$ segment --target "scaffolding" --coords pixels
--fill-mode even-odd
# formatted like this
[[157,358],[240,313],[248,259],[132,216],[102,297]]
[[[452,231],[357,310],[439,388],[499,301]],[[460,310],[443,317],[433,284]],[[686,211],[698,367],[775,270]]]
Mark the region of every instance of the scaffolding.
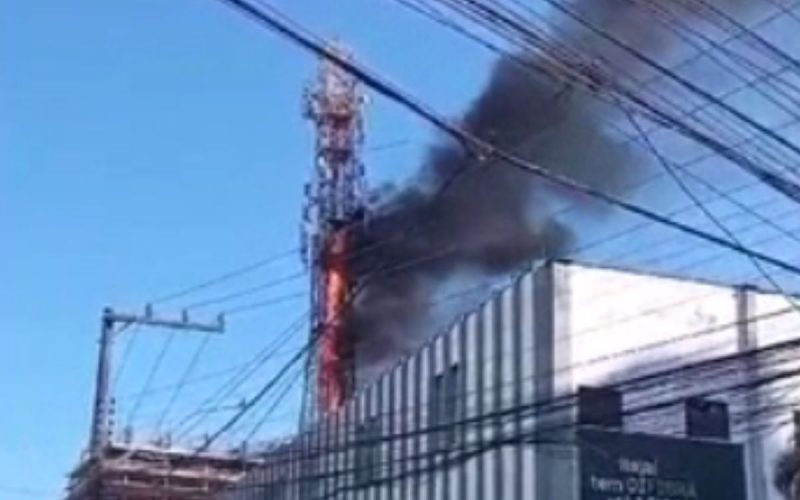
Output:
[[87,454],[75,470],[70,474],[66,500],[211,500],[217,493],[239,481],[245,473],[261,462],[246,455],[245,450],[223,453],[197,453],[192,450],[116,443],[105,445],[101,455]]

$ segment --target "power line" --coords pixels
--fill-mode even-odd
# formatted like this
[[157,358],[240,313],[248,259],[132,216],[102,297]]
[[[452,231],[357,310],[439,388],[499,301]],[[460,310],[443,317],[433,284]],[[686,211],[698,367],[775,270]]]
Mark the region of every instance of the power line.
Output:
[[210,332],[205,334],[189,362],[165,407],[158,419],[156,425],[156,429],[159,430],[171,409],[179,396],[191,374],[195,368],[203,352],[207,346],[211,338],[212,334]]
[[131,425],[143,401],[143,395],[148,392],[156,374],[164,360],[174,340],[176,333],[175,331],[171,331],[167,334],[167,338],[163,344],[161,349],[158,354],[145,379],[144,385],[127,416],[127,420],[130,426]]
[[[681,190],[704,215],[732,241],[740,245],[742,244],[741,240],[730,230],[705,206],[680,177],[678,173],[672,164],[657,148],[646,134],[634,116],[626,111],[627,117],[638,133],[642,135],[644,142],[651,151],[653,155],[674,180]],[[752,257],[748,257],[752,264],[759,272],[786,300],[788,304],[800,313],[800,306],[786,292],[783,288],[769,273],[760,261]]]
[[[767,73],[767,70],[747,56],[731,49],[726,45],[721,44],[709,36],[684,21],[680,20],[672,11],[662,6],[639,0],[629,0],[644,8],[650,9],[659,23],[665,26],[678,37],[693,47],[730,74],[745,82],[746,78],[716,55],[715,51],[721,52],[729,59],[735,62],[740,66],[757,75]],[[756,85],[753,90],[788,114],[797,117],[795,110],[787,106],[769,92]],[[792,102],[795,108],[800,105],[799,101],[779,87],[773,85],[771,81],[767,80],[764,85],[772,87],[774,91]],[[695,38],[701,40],[715,50],[704,50]],[[790,81],[783,82],[797,90],[796,86]]]
[[[278,16],[269,14],[242,0],[218,0],[232,6],[283,35],[302,47],[319,56],[330,59],[377,92],[405,107],[464,145],[469,152],[479,158],[493,158],[498,159],[522,171],[543,179],[571,191],[580,193],[608,204],[713,244],[724,247],[742,255],[749,255],[761,261],[800,275],[800,268],[794,265],[771,256],[752,250],[720,237],[701,231],[652,211],[545,169],[495,146],[477,137],[445,119],[428,107],[407,95],[396,87],[351,59],[346,59],[332,51],[323,43],[314,39],[313,35],[304,34],[290,24],[282,14]],[[275,8],[269,7],[271,12],[275,12]]]
[[[777,319],[793,312],[793,308],[788,307],[763,313],[743,320],[738,320],[693,331],[663,340],[573,363],[569,365],[527,377],[522,378],[518,381],[508,381],[501,383],[499,387],[509,387],[516,383],[524,384],[533,383],[539,377],[558,377],[574,371],[601,363],[641,354],[718,334],[737,326],[757,325],[762,321]],[[634,382],[641,385],[647,382],[662,384],[668,375],[676,377],[684,376],[692,372],[717,366],[727,367],[747,354],[742,352],[715,358],[705,358],[692,364],[687,362],[677,367],[673,366],[644,375],[621,381],[615,384],[624,384],[630,389]],[[759,354],[773,355],[782,353],[784,349],[794,355],[793,350],[800,349],[798,341],[793,340],[776,349],[771,346],[765,352],[755,352]],[[464,398],[482,393],[485,389],[477,388],[455,392],[454,397]],[[427,341],[426,345],[430,345],[451,333],[446,330]],[[379,411],[371,413],[371,417],[390,416],[388,412]],[[582,335],[574,334],[563,340],[574,341]],[[426,408],[429,404],[424,402],[414,407]],[[707,351],[714,352],[719,348],[715,347]],[[526,350],[522,352],[533,354],[532,350]],[[385,376],[390,376],[392,370],[388,370]],[[732,369],[739,371],[738,365]],[[728,346],[730,342],[725,342],[724,347]]]
[[[427,6],[421,7],[421,0],[395,0],[403,5],[461,34],[487,48],[506,57],[520,67],[530,72],[542,73],[555,78],[547,69],[532,64],[530,60],[522,58],[518,55],[502,48],[469,31],[443,15],[442,13]],[[766,78],[775,77],[786,71],[786,67],[779,69],[748,81],[745,85],[726,91],[717,97],[724,99],[753,86]],[[713,103],[700,103],[690,110],[683,111],[675,118],[680,119],[685,117],[696,118],[698,113],[712,107]],[[674,66],[675,69],[688,65],[698,60],[703,55],[702,51],[686,59]],[[648,88],[659,79],[659,74],[642,82],[635,81],[637,88]],[[573,68],[565,68],[571,74],[570,78],[581,80],[586,80],[585,77],[575,72]],[[737,36],[732,36],[719,43],[724,46],[733,41],[738,40]],[[779,16],[775,14],[757,24],[761,25],[767,23]],[[541,18],[530,7],[524,6],[531,14]],[[591,81],[584,81],[584,86],[588,85],[590,91],[593,84]],[[593,92],[594,97],[602,100],[606,100],[603,96]],[[618,99],[611,99],[608,103],[614,105],[618,102]],[[550,29],[558,32],[559,28],[550,24]],[[630,137],[626,136],[626,142],[630,140],[635,141],[635,136]],[[773,157],[772,148],[764,151]],[[608,123],[613,128],[617,128],[613,122]],[[616,74],[621,72],[615,69],[612,73]],[[740,142],[746,144],[749,140]],[[521,1],[514,2],[521,5]],[[461,10],[457,7],[450,7],[456,9]],[[547,50],[546,46],[541,50]],[[669,104],[675,106],[674,102]],[[787,166],[792,164],[787,162]]]
[[[234,372],[241,370],[244,367],[252,366],[252,361],[236,364],[223,369],[207,372],[192,378],[187,379],[183,385],[176,382],[167,384],[151,388],[144,396],[147,397],[158,393],[171,392],[181,385],[185,387],[191,385],[195,385],[212,380],[218,379],[229,375]],[[140,392],[136,392],[116,397],[117,401],[128,399],[134,399],[140,395]],[[276,357],[283,355],[287,355],[295,351],[284,350],[280,352],[276,353]]]
[[260,259],[207,280],[170,293],[149,301],[152,304],[159,304],[181,298],[199,291],[250,273],[259,269],[267,265],[288,257],[297,253],[300,248],[295,248],[264,258]]
[[[366,73],[348,61],[343,61],[334,54],[329,54],[324,46],[316,44],[310,39],[298,33],[283,23],[279,22],[248,4],[239,0],[224,0],[259,20],[266,23],[305,47],[323,56],[327,56],[372,86],[377,87],[380,92],[397,101],[421,115],[466,145],[479,146],[475,148],[482,153],[499,158],[527,171],[534,173],[571,189],[580,191],[632,212],[727,248],[747,255],[751,255],[775,265],[780,261],[752,251],[734,243],[694,229],[639,207],[583,186],[577,185],[570,180],[552,176],[535,166],[528,163],[490,145],[451,125],[420,104],[410,100],[392,87],[385,85],[383,81]],[[217,437],[235,423],[248,408],[244,409],[211,438]],[[250,401],[254,403],[272,387],[272,381],[257,394],[255,399]],[[797,272],[791,265],[781,262],[778,267]],[[298,353],[296,360],[301,359],[302,353]]]
[[[476,0],[460,0],[461,7],[458,0],[437,0],[442,3],[449,4],[450,8],[475,21],[487,25],[488,29],[498,31],[502,37],[508,37],[509,30],[520,35],[521,40],[512,39],[512,43],[530,47],[538,54],[550,54],[549,65],[537,64],[530,60],[522,63],[535,67],[537,71],[554,78],[576,82],[580,82],[590,94],[602,99],[601,90],[611,90],[631,101],[641,108],[643,114],[665,127],[673,130],[726,158],[750,174],[757,177],[786,196],[796,201],[800,200],[800,189],[796,189],[790,184],[783,183],[767,170],[742,154],[732,152],[712,136],[700,132],[638,94],[642,84],[631,77],[633,88],[626,88],[616,81],[614,76],[627,73],[624,69],[617,67],[610,71],[600,72],[595,61],[611,66],[609,62],[602,58],[586,59],[564,47],[560,53],[553,47],[553,43],[546,43],[544,34],[534,32],[519,15],[504,14]],[[675,102],[663,98],[671,108],[680,108]],[[790,163],[783,166],[788,169],[794,168],[794,164]],[[772,150],[765,150],[766,155],[773,156]],[[723,122],[714,122],[720,125],[730,126]],[[525,6],[527,10],[533,13],[532,8]],[[558,32],[559,27],[550,27]],[[520,58],[512,57],[519,62]],[[609,102],[615,105],[615,100]]]
[[800,155],[800,147],[744,113],[740,110],[716,98],[716,97],[689,80],[679,75],[652,58],[605,30],[597,26],[559,0],[543,0],[549,5],[578,23],[590,31],[649,67],[663,74],[671,80],[707,101],[712,102],[732,116],[765,135],[771,138],[777,143]]
[[[275,262],[285,258],[295,253],[298,249],[292,249],[253,262],[204,281],[154,299],[150,304],[160,304],[178,299],[253,272]],[[171,331],[165,341],[145,379],[143,389],[139,392],[127,418],[130,424],[135,417],[142,403],[144,396],[150,392],[150,387],[174,340],[175,332]],[[276,286],[295,278],[291,276],[222,296],[191,304],[190,308],[197,308],[220,303]],[[158,421],[159,428],[163,422],[184,386],[188,377],[194,369],[199,357],[209,341],[209,336],[206,336],[193,356],[174,392]],[[296,295],[279,297],[241,307],[230,309],[229,314],[236,314],[284,302],[296,298]],[[134,338],[128,344],[124,355],[122,367],[133,347]],[[117,379],[121,372],[121,368],[117,373]]]
[[[415,264],[415,262],[410,262],[408,263],[402,263],[398,265],[396,269],[394,269],[395,271],[400,270],[401,270],[406,267],[410,267],[410,266]],[[386,269],[381,272],[388,272],[392,271],[392,269]],[[433,255],[432,258],[438,258],[440,256],[438,255]],[[426,257],[426,259],[428,259],[432,257]],[[431,305],[435,305],[436,302],[435,302]],[[446,297],[445,300],[447,299]]]
[[[200,407],[206,407],[224,400],[252,376],[268,361],[273,358],[278,349],[305,324],[309,316],[309,312],[304,312],[287,326],[273,341],[258,352],[251,362],[245,365],[232,377],[201,403]],[[184,427],[180,435],[187,435],[202,422],[206,415],[201,411],[194,411],[188,415],[177,424],[177,431]]]
[[[427,425],[423,428],[391,434],[382,434],[377,437],[357,437],[351,439],[345,434],[343,446],[337,443],[332,446],[314,446],[306,436],[300,436],[285,448],[266,453],[267,457],[277,462],[292,461],[292,454],[298,460],[311,460],[325,453],[337,453],[394,443],[456,428],[465,429],[469,425],[481,425],[486,422],[497,423],[497,417],[519,418],[527,414],[554,414],[574,407],[577,395],[572,393],[561,397],[528,405],[520,405],[442,424]],[[689,397],[709,397],[719,394],[744,392],[754,390],[782,380],[793,379],[800,376],[800,369],[790,369],[742,382],[737,382],[724,386],[660,400],[623,410],[622,417],[630,417],[677,405]],[[480,437],[471,443],[477,453],[485,453],[496,445],[520,443],[537,444],[568,444],[564,441],[543,439],[542,436],[552,436],[561,431],[575,430],[579,425],[574,422],[563,422],[549,425],[538,426],[523,433],[516,430],[511,432],[510,438],[505,432],[493,433],[491,438]],[[428,449],[400,459],[406,461],[414,460],[418,466],[420,458],[439,455],[442,451]],[[252,483],[233,486],[231,490],[267,485],[268,483]],[[297,478],[297,480],[317,480],[326,478],[313,472],[311,476]],[[346,474],[355,471],[347,468],[335,471],[333,475]],[[446,468],[445,464],[439,463],[433,468],[437,469]],[[384,465],[380,463],[364,464],[369,467]],[[463,452],[466,446],[465,442],[457,452]],[[525,441],[518,441],[524,433]],[[559,404],[559,400],[565,400],[566,404]],[[499,428],[503,430],[502,419]],[[345,433],[351,428],[344,428]],[[387,479],[398,479],[396,476]]]
[[[401,269],[405,267],[409,267],[409,266],[414,264],[414,262],[410,262],[412,263],[406,263],[400,266],[397,266]],[[451,297],[446,297],[441,301],[447,300]],[[429,305],[434,305],[437,303],[436,301],[432,303]],[[439,256],[435,255],[433,257],[435,258]],[[452,295],[456,295],[458,294],[454,294]]]
[[[466,295],[479,288],[486,288],[486,285],[478,285],[478,286],[460,290],[452,294],[447,295],[436,301],[431,302],[428,306],[433,307],[440,303],[450,300],[457,297]],[[697,336],[706,334],[707,331],[702,331],[697,334],[692,334],[686,338],[692,338]],[[713,328],[707,332],[708,333],[713,333],[719,331],[720,328],[724,328],[726,326],[724,325],[717,328]],[[787,311],[779,311],[778,314],[782,314]],[[656,344],[658,345],[652,347],[659,347],[663,345],[659,344]],[[765,316],[760,318],[767,317]],[[695,298],[691,299],[694,300]]]
[[[292,367],[302,360],[308,353],[312,351],[321,336],[317,333],[322,325],[313,325],[309,341],[278,370],[277,374],[268,380],[256,394],[253,398],[245,402],[239,410],[215,432],[209,436],[201,446],[196,449],[196,453],[201,453],[209,448],[219,437],[227,432],[240,421],[243,416],[250,411],[273,389]],[[334,312],[335,318],[341,317],[352,304],[355,299],[365,288],[370,279],[364,279],[353,290],[339,309]],[[377,271],[383,273],[395,271],[408,267],[410,263],[402,263],[388,269],[381,269]],[[444,185],[440,193],[454,182],[456,177],[454,174]],[[458,175],[466,169],[457,170]],[[328,319],[325,321],[333,321],[334,319]]]
[[201,446],[197,448],[196,453],[201,453],[206,450],[222,435],[227,432],[269,392],[294,365],[301,361],[307,350],[311,347],[311,343],[309,343],[301,349],[282,367],[278,370],[277,374],[273,377],[249,400],[244,403],[239,411],[206,439]]
[[301,381],[305,370],[299,369],[293,379],[288,382],[284,388],[276,397],[272,405],[267,409],[245,437],[244,440],[246,442],[253,438],[274,413],[278,407],[288,395],[291,390]]
[[[241,419],[243,415],[251,410],[282,378],[285,373],[290,369],[296,359],[300,359],[303,352],[311,348],[315,340],[312,336],[312,340],[298,353],[298,356],[284,366],[278,375],[269,380],[259,393],[245,405],[243,405],[237,413],[216,433],[212,437],[206,444],[209,444],[218,438],[222,433],[226,432]],[[204,447],[199,449],[202,450],[207,449]],[[716,332],[716,329],[711,330]]]
[[[586,60],[579,54],[557,54],[551,55],[550,68],[530,62],[537,70],[556,78],[565,79],[564,72],[568,80],[578,81],[592,94],[599,96],[599,90],[610,90],[630,101],[640,108],[645,116],[667,128],[671,129],[726,158],[749,174],[758,178],[794,201],[800,201],[800,188],[778,181],[786,179],[781,179],[746,156],[729,150],[725,145],[712,136],[702,132],[681,121],[664,109],[646,99],[637,92],[640,86],[633,78],[634,88],[625,87],[613,77],[618,73],[627,73],[622,69],[613,67],[613,72],[601,72],[595,61],[611,66],[610,62],[600,58]],[[508,30],[519,33],[523,38],[522,42],[512,41],[512,43],[533,44],[535,49],[538,43],[542,52],[548,54],[556,49],[544,42],[544,35],[535,33],[521,17],[503,13],[476,0],[437,0],[451,5],[452,8],[480,22],[486,17],[491,29],[500,23]],[[691,83],[665,67],[665,77],[676,77]],[[718,107],[720,102],[725,106],[725,102],[710,94],[713,99],[710,103]],[[679,107],[676,103],[666,100],[669,107]],[[784,166],[791,171],[795,165],[789,164]],[[477,10],[477,14],[471,13],[470,9]],[[459,1],[467,6],[459,7]],[[650,59],[646,55],[640,54],[643,58]],[[629,47],[631,51],[637,52],[635,48]]]
[[[157,421],[156,428],[160,428],[179,396],[196,366],[202,353],[206,348],[212,335],[208,332],[198,346],[183,373],[179,381],[174,387],[173,393]],[[174,332],[170,332],[168,337],[157,357],[153,366],[147,376],[144,388],[136,394],[136,398],[128,417],[129,423],[133,420],[146,395],[151,393],[151,386],[156,374],[172,344]],[[298,292],[232,308],[224,313],[228,317],[292,301],[304,296],[304,293]],[[215,300],[216,304],[223,300]]]
[[[527,62],[522,60],[514,54],[503,50],[464,30],[436,11],[427,10],[407,0],[396,0],[411,9],[421,13],[449,27],[486,46],[492,50],[498,52],[514,61],[525,69],[529,69]],[[704,184],[715,193],[725,198],[742,209],[747,211],[769,226],[800,242],[800,238],[784,230],[773,222],[761,216],[747,206],[731,197],[723,194],[721,190],[714,187],[697,175],[685,168],[693,163],[703,161],[707,156],[701,155],[697,159],[677,166],[683,173]],[[727,97],[749,87],[763,77],[762,76],[744,84],[743,86],[732,89],[723,94]],[[634,187],[640,187],[663,176],[663,173],[651,176],[641,182],[636,183]],[[699,104],[693,110],[685,112],[690,116],[698,112],[710,104]],[[625,137],[626,141],[641,142],[641,138],[635,135]],[[685,64],[696,59],[696,55],[679,64]],[[749,139],[738,143],[735,147],[747,143]],[[736,38],[732,37],[722,43]],[[610,123],[612,127],[616,125]],[[618,98],[615,102],[619,102]]]
[[306,296],[306,292],[295,292],[293,293],[287,294],[260,301],[255,302],[233,307],[224,311],[224,316],[229,317],[241,314],[266,307],[290,302]]
[[[409,0],[395,0],[411,9],[432,18],[436,21],[449,27],[488,47],[492,50],[512,59],[525,69],[530,69],[528,63],[511,53],[503,50],[470,33],[441,15],[438,11],[427,10]],[[702,183],[715,193],[725,198],[750,213],[769,226],[783,232],[800,243],[800,237],[789,233],[776,225],[768,219],[761,216],[747,206],[731,197],[726,195],[720,190],[702,179],[702,178],[686,169],[687,163],[676,166],[685,174]],[[770,75],[764,75],[747,82],[743,86],[732,89],[724,93],[725,97],[732,95],[750,87],[762,78]],[[631,136],[625,136],[626,142],[642,143],[641,134]],[[684,114],[691,116],[711,104],[701,104]],[[661,177],[665,174],[659,174],[637,184],[637,186],[642,186],[650,181]],[[622,108],[625,104],[616,99],[617,105]],[[698,161],[702,160],[706,156],[699,156]],[[629,110],[625,107],[623,111],[629,114]],[[694,56],[688,60],[695,60]],[[647,149],[647,145],[642,145]]]
[[[379,269],[365,275],[357,290],[361,290],[369,284],[369,280],[378,276],[384,276],[391,273],[395,273],[431,260],[441,258],[447,254],[451,253],[453,249],[446,249],[436,253],[396,264],[388,268]],[[232,382],[232,386],[227,389],[221,388],[223,399],[234,390],[250,378],[267,358],[263,358],[255,363],[252,369],[248,372],[240,373],[232,378],[230,382],[238,378],[238,381]],[[317,340],[313,334],[311,341],[302,348],[299,354],[304,354],[312,349]],[[356,292],[350,298],[345,306],[346,308],[355,299]],[[301,323],[294,323],[288,330],[293,330],[295,326],[301,326]],[[210,398],[219,400],[220,392]],[[234,312],[242,312],[250,309],[242,309]],[[189,432],[191,428],[184,431],[184,434]],[[287,364],[292,364],[294,360],[290,360]],[[196,421],[191,427],[196,426],[198,422]],[[342,309],[337,315],[344,313]],[[279,380],[282,375],[280,375],[276,378]],[[242,417],[234,417],[237,420]],[[261,304],[254,305],[260,307]],[[319,325],[313,327],[317,329]],[[206,406],[205,401],[202,406]],[[305,313],[303,317],[308,316]],[[263,395],[257,399],[263,398]],[[230,315],[231,311],[226,314]],[[196,413],[191,416],[196,416]]]
[[226,294],[210,298],[187,305],[184,309],[188,311],[222,303],[276,287],[296,280],[307,275],[306,271],[301,271],[250,287],[239,290]]
[[[272,379],[275,380],[280,380],[280,377],[275,378],[277,379]],[[252,404],[252,401],[251,402]]]
[[116,388],[120,381],[126,367],[129,359],[135,347],[140,327],[140,324],[135,324],[130,332],[124,348],[122,356],[111,383],[112,388]]
[[800,71],[800,61],[764,38],[757,33],[749,29],[738,20],[708,2],[704,0],[690,0],[700,5],[741,32],[747,35],[747,37],[755,41],[767,51],[782,60],[791,65],[798,71]]

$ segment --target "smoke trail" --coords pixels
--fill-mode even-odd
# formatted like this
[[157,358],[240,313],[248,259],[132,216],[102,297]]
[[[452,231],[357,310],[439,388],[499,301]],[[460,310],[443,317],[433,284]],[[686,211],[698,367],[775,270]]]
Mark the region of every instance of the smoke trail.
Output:
[[[435,291],[441,284],[463,275],[502,276],[537,258],[563,255],[573,241],[572,230],[550,215],[547,199],[566,194],[554,192],[528,175],[496,162],[479,163],[458,145],[444,138],[431,147],[418,173],[408,185],[385,196],[367,224],[353,231],[356,255],[348,265],[367,284],[345,320],[345,327],[356,343],[356,359],[361,381],[370,380],[371,374],[416,348],[428,333],[424,326]],[[487,85],[461,118],[463,128],[544,167],[609,192],[618,192],[630,174],[633,156],[624,146],[611,139],[601,123],[604,117],[589,97],[520,67],[511,57],[497,60]],[[668,42],[664,34],[652,29],[652,20],[643,24],[644,14],[628,0],[582,0],[573,4],[592,22],[642,48],[661,50]],[[571,200],[589,216],[598,216],[606,211],[585,199]],[[586,40],[586,33],[565,26],[569,38]],[[622,65],[624,60],[610,49],[604,56]],[[743,0],[723,0],[728,4],[738,4]],[[520,55],[535,59],[534,53]]]

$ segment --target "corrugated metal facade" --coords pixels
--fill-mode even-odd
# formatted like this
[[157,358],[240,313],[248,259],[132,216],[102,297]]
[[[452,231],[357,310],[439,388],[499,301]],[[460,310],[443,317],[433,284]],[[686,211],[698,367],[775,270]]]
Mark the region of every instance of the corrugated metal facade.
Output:
[[[708,284],[562,263],[547,263],[531,271],[396,366],[358,394],[341,411],[268,455],[266,466],[250,474],[243,483],[223,496],[222,500],[244,500],[334,498],[358,500],[436,499],[441,500],[515,499],[570,500],[577,497],[574,423],[574,394],[581,385],[602,385],[693,361],[731,353],[798,335],[800,315],[778,314],[787,307],[782,298]],[[734,438],[749,443],[747,450],[748,468],[769,472],[775,449],[788,431],[784,428],[765,437],[746,427],[744,418],[734,426]],[[683,420],[678,407],[644,411],[626,417],[625,429],[681,435]],[[625,394],[624,408],[643,408],[667,394],[664,387],[652,384]],[[760,401],[733,394],[719,394],[730,403],[732,415],[747,415]],[[775,499],[763,472],[750,477],[751,500]],[[715,381],[676,381],[668,389],[671,398],[713,385]],[[770,323],[759,321],[758,333],[749,318],[757,311],[777,312]],[[730,376],[747,380],[758,372],[758,367],[744,365]]]

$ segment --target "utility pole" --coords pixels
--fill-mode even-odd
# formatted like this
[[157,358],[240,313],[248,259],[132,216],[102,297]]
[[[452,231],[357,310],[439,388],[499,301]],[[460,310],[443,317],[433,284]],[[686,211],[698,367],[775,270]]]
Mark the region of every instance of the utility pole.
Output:
[[111,393],[110,380],[114,341],[117,336],[128,327],[132,325],[139,325],[166,328],[176,330],[217,333],[224,333],[224,318],[220,315],[214,323],[205,323],[192,321],[184,310],[180,318],[170,318],[156,317],[153,313],[151,306],[147,306],[141,315],[115,312],[110,306],[103,309],[101,317],[101,330],[96,379],[95,395],[93,409],[89,451],[92,458],[101,458],[104,450],[109,443],[112,431],[110,422],[111,404]]

